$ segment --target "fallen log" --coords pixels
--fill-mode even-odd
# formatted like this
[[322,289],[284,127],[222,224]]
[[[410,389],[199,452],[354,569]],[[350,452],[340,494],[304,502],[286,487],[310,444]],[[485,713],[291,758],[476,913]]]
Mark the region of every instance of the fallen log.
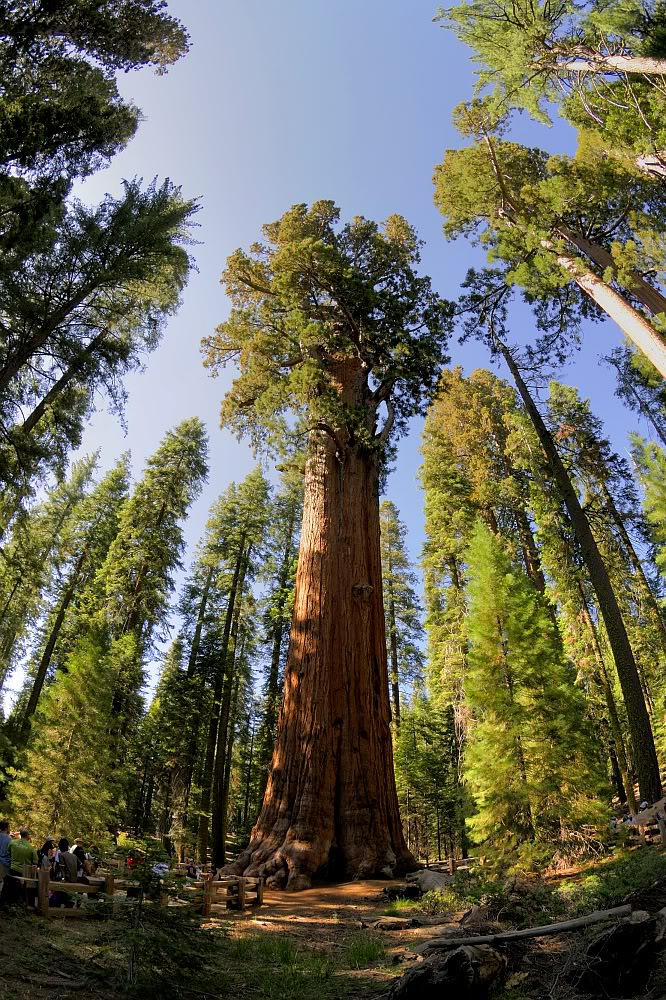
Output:
[[455,948],[465,945],[472,945],[489,944],[528,938],[545,936],[574,930],[596,923],[629,915],[632,909],[630,905],[624,905],[607,910],[594,912],[585,916],[553,924],[518,930],[481,935],[463,937],[439,938],[424,942],[419,950],[425,951],[430,949],[447,948]]

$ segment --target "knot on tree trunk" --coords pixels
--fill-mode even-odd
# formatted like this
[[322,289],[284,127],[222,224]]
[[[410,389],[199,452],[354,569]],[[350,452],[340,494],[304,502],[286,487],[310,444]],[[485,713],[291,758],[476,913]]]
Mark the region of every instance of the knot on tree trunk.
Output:
[[366,582],[353,584],[352,590],[354,597],[360,600],[364,601],[368,601],[374,589],[372,585]]

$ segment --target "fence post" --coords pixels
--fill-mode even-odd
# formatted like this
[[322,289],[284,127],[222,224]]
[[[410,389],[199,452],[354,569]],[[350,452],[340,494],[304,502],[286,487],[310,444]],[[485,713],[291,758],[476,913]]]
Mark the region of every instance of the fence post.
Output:
[[264,885],[264,880],[262,877],[258,877],[257,882],[257,892],[256,901],[258,906],[263,905]]
[[37,907],[39,915],[44,916],[49,916],[49,893],[50,869],[40,869],[37,875],[38,886],[37,887]]
[[213,895],[213,874],[211,873],[204,878],[204,888],[202,910],[202,916],[210,916],[211,912]]
[[110,874],[105,876],[105,894],[108,896],[113,896],[115,893],[115,881],[114,876]]
[[239,910],[244,910],[245,906],[245,899],[246,881],[244,877],[239,877],[238,882],[238,906]]
[[453,856],[452,855],[449,859],[449,873],[452,877],[455,873],[456,867],[456,862]]

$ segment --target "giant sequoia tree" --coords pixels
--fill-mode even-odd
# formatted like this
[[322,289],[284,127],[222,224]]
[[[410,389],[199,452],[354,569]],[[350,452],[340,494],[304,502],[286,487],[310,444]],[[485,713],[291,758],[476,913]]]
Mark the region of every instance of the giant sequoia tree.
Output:
[[393,775],[386,649],[382,593],[378,489],[391,435],[404,429],[410,415],[420,411],[435,387],[449,327],[449,308],[434,295],[428,278],[418,276],[419,242],[404,219],[393,215],[382,226],[360,217],[338,227],[339,211],[330,200],[292,207],[279,221],[264,227],[264,241],[231,256],[222,279],[233,306],[229,317],[207,341],[207,365],[217,370],[236,360],[241,370],[222,406],[222,423],[268,446],[283,434],[288,413],[304,414],[310,428],[304,507],[291,636],[276,745],[261,813],[236,869],[268,876],[270,883],[296,889],[308,887],[315,873],[359,877],[404,870],[413,861],[404,842]]

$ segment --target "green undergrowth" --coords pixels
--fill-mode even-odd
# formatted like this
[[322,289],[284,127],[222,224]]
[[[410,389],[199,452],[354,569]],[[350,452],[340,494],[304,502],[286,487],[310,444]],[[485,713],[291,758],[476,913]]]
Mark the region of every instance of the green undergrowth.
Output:
[[457,873],[450,885],[441,890],[428,892],[419,901],[399,900],[387,905],[383,913],[394,916],[412,916],[456,912],[476,905],[483,908],[488,919],[497,920],[520,927],[546,923],[620,905],[630,896],[639,896],[661,881],[665,883],[664,890],[666,894],[666,854],[652,847],[629,850],[623,849],[581,868],[575,876],[556,883],[547,883],[539,877],[503,877],[479,868]]
[[666,880],[666,853],[651,847],[618,851],[611,857],[584,868],[576,878],[562,881],[557,888],[557,894],[564,904],[567,911],[576,914],[598,909],[607,909],[622,904],[627,897],[641,894],[651,889],[655,884]]
[[[184,918],[179,914],[158,915],[157,908],[144,913],[139,927],[128,927],[120,920],[97,921],[60,918],[41,919],[18,912],[0,913],[0,962],[3,983],[2,1000],[36,1000],[44,996],[45,986],[57,987],[58,1000],[172,1000],[248,997],[254,1000],[334,1000],[339,997],[352,998],[377,997],[389,976],[364,975],[365,970],[376,967],[385,954],[381,936],[364,930],[349,932],[332,952],[324,941],[320,946],[269,931],[256,931],[237,938],[228,934],[232,921],[217,924]],[[134,982],[128,981],[128,958],[134,945]]]

